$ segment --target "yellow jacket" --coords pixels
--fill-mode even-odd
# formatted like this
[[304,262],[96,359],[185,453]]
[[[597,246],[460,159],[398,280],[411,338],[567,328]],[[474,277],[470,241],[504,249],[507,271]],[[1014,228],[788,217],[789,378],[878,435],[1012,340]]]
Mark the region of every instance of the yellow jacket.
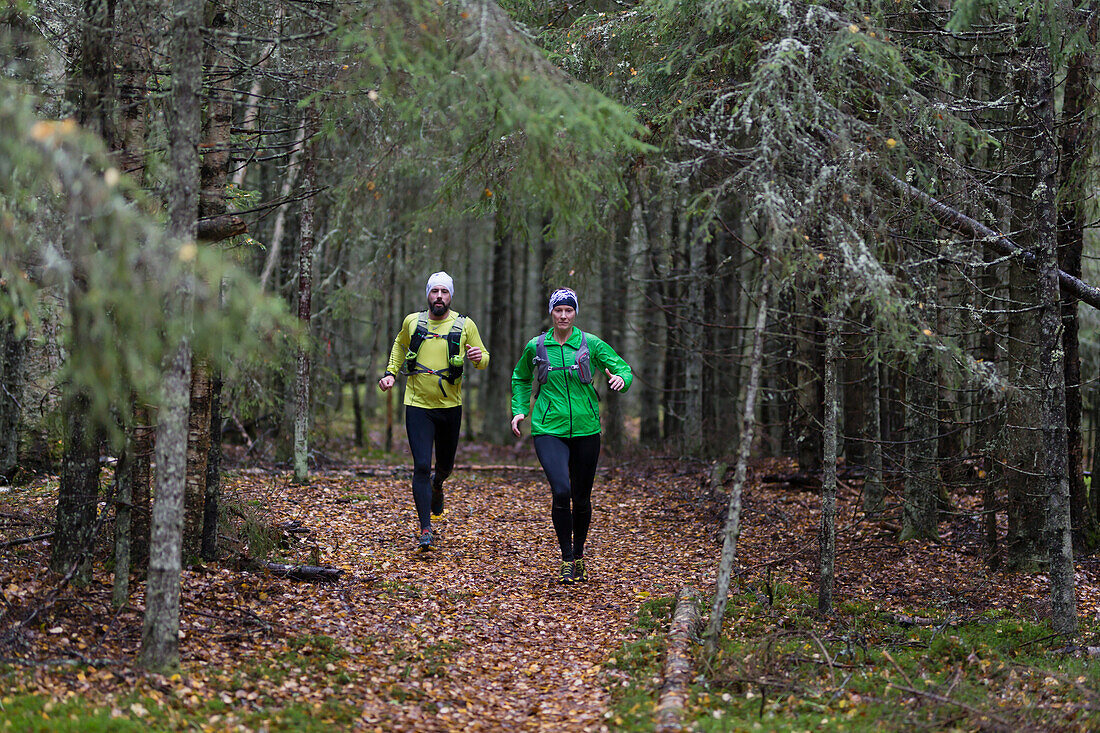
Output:
[[[412,374],[407,377],[403,404],[425,408],[447,408],[462,405],[461,379],[453,384],[433,374]],[[427,323],[430,332],[442,338],[426,338],[419,349],[417,362],[429,370],[442,370],[448,366],[448,346],[446,337],[460,314],[451,310],[443,320],[434,320],[429,317]],[[395,375],[399,374],[404,364],[411,337],[416,328],[420,312],[415,312],[407,315],[393,344],[386,371]],[[479,369],[485,369],[489,362],[489,354],[482,341],[476,325],[471,318],[466,317],[460,343],[460,353],[465,355],[467,346],[477,346],[483,351],[481,361],[473,365]]]

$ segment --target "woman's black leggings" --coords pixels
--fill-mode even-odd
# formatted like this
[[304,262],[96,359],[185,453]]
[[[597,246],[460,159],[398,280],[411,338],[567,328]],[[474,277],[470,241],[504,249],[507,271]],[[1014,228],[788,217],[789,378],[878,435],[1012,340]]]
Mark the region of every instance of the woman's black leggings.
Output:
[[552,512],[553,523],[559,542],[563,561],[570,561],[582,557],[592,515],[591,494],[600,451],[600,434],[588,436],[565,438],[549,435],[538,435],[533,438],[536,453],[549,481],[553,495]]
[[432,498],[431,465],[433,443],[435,450],[435,482],[440,485],[452,473],[460,431],[462,406],[429,409],[406,405],[406,429],[414,464],[412,484],[413,495],[421,531],[430,527],[431,502]]

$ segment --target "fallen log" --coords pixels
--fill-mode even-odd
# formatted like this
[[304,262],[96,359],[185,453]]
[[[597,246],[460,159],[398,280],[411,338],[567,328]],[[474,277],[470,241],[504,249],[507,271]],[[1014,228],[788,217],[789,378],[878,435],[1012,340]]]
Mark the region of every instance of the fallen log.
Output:
[[664,667],[664,679],[656,711],[656,722],[654,730],[660,733],[670,733],[683,730],[683,709],[688,696],[688,688],[692,675],[692,663],[690,653],[691,642],[699,624],[698,597],[694,589],[685,586],[678,594],[670,629]]
[[263,569],[279,577],[286,577],[293,580],[312,582],[337,582],[342,573],[342,569],[324,566],[302,565],[293,565],[271,562],[262,562],[257,564]]
[[18,546],[28,544],[53,537],[54,532],[48,532],[42,534],[11,540],[0,543],[0,548],[4,548]]

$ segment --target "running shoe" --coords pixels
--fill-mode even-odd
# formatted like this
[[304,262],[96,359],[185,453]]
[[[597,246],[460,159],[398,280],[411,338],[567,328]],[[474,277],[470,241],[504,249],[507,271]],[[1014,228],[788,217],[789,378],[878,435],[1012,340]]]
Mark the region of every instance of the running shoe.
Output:
[[562,561],[560,566],[559,577],[559,583],[563,584],[572,585],[574,582],[574,577],[573,562]]
[[430,516],[431,521],[434,527],[435,524],[443,521],[446,517],[446,511],[444,510],[436,514],[433,510]]
[[574,582],[588,582],[588,576],[585,562],[583,558],[575,558],[573,565],[573,569],[572,573]]
[[419,549],[423,551],[430,550],[433,545],[433,536],[431,528],[421,530],[418,541]]

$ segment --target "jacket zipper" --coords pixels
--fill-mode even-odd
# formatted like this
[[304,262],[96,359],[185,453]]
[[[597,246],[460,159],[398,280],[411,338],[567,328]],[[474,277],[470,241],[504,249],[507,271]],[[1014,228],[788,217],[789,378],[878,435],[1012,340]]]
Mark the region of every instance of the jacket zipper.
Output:
[[[573,419],[571,399],[571,392],[569,386],[569,370],[564,370],[563,375],[565,382],[566,393],[569,410],[569,437],[573,438]],[[561,351],[561,363],[562,367],[566,367],[564,353],[564,344],[558,344]]]

